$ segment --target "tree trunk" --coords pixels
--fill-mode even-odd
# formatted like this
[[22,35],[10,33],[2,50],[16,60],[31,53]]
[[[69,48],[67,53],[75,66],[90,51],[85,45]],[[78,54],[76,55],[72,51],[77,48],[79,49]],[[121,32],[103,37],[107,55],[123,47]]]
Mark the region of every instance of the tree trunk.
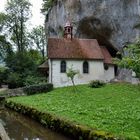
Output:
[[75,85],[74,79],[72,77],[71,80],[75,91],[76,93],[77,89]]

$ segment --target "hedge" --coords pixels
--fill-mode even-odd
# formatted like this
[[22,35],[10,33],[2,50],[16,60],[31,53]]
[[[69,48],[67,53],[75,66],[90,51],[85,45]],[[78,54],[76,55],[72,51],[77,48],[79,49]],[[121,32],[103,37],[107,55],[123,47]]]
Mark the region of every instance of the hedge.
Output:
[[63,118],[59,118],[49,113],[45,112],[41,112],[33,108],[12,102],[13,101],[6,101],[5,104],[5,106],[18,112],[22,114],[24,114],[36,120],[46,127],[55,131],[63,134],[77,140],[125,140],[122,138],[113,136],[112,134],[107,133],[103,131],[99,131],[95,129],[92,129],[88,127],[77,124],[73,122],[67,120]]
[[49,84],[44,84],[34,85],[28,86],[23,88],[23,90],[27,95],[31,95],[39,93],[48,92],[52,90],[53,88],[53,84],[47,83]]

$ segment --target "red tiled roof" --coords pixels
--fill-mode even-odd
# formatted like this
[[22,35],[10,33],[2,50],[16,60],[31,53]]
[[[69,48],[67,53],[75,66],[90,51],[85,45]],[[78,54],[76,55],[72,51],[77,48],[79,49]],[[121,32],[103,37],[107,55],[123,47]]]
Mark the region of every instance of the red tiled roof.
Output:
[[104,57],[100,47],[96,39],[75,39],[70,40],[63,38],[49,38],[48,41],[48,58],[57,59],[104,59]]
[[112,57],[109,52],[105,46],[100,46],[102,51],[102,53],[104,57],[104,63],[111,64],[113,64]]

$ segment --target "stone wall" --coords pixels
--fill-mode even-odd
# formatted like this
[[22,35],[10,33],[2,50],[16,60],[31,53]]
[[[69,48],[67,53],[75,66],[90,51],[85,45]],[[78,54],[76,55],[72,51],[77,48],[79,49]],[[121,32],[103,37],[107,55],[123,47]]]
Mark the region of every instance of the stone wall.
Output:
[[2,124],[0,122],[0,140],[10,140],[10,139],[5,130]]

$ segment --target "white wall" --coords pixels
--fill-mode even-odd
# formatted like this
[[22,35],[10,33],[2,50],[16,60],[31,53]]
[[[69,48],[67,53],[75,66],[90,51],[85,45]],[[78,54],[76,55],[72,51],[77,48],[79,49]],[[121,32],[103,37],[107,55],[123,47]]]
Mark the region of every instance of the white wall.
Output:
[[[110,66],[108,70],[109,71],[106,71],[104,70],[103,61],[99,60],[90,60],[88,61],[89,65],[89,72],[88,74],[84,74],[83,71],[83,60],[65,60],[67,64],[67,68],[70,68],[72,65],[73,69],[80,71],[78,72],[80,73],[75,76],[75,84],[86,84],[90,82],[88,81],[95,80],[105,80],[103,81],[109,80],[113,78],[114,78],[114,72],[113,67]],[[50,72],[49,73],[49,82],[53,83],[54,85],[54,87],[61,87],[65,86],[72,85],[71,81],[70,80],[66,75],[66,73],[60,73],[60,64],[61,60],[53,60],[49,61]],[[106,75],[106,76],[104,75],[105,73]],[[108,79],[105,79],[106,78]]]
[[114,78],[115,76],[115,72],[114,65],[108,65],[108,70],[104,70],[104,78],[106,82],[108,82]]

